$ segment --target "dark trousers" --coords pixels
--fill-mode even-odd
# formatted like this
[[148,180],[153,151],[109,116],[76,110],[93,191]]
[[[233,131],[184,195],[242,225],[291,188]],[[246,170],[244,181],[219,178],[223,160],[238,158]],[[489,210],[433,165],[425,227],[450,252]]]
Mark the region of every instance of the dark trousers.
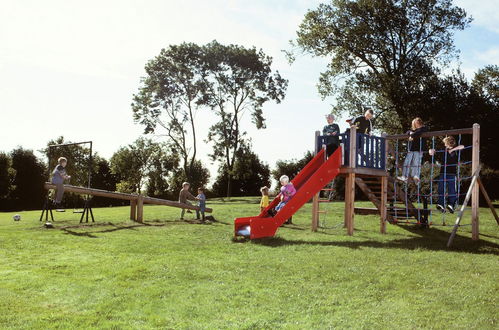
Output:
[[[454,207],[457,200],[456,189],[456,174],[445,174],[441,173],[438,179],[438,204],[445,206],[445,203],[447,200],[447,204]],[[447,190],[449,192],[446,197]]]
[[338,145],[333,143],[329,144],[327,144],[326,147],[326,151],[327,157],[330,157],[338,147]]

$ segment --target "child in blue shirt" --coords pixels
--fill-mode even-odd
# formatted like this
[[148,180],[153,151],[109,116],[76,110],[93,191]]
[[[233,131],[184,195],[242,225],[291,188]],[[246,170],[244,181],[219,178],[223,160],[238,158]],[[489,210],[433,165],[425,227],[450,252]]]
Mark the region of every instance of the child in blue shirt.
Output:
[[204,193],[204,189],[202,188],[198,188],[198,194],[196,197],[196,198],[198,201],[199,210],[196,210],[197,219],[199,220],[200,218],[200,213],[201,215],[201,219],[204,223],[205,219],[206,199],[206,197]]

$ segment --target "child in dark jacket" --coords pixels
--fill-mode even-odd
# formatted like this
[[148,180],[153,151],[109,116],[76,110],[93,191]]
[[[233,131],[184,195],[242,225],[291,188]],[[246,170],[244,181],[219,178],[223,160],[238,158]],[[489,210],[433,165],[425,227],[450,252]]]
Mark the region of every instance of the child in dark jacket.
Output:
[[[429,154],[437,159],[441,165],[440,172],[438,179],[438,200],[437,209],[444,213],[446,209],[451,213],[454,213],[455,206],[458,199],[456,193],[456,177],[458,162],[458,151],[464,149],[463,145],[456,146],[456,142],[453,136],[449,136],[443,139],[445,146],[444,154],[436,154],[435,148],[430,150]],[[447,199],[446,197],[447,189],[448,190]]]
[[326,152],[328,157],[332,155],[335,150],[339,147],[339,140],[340,130],[339,126],[335,123],[334,122],[334,117],[332,114],[328,114],[326,117],[328,125],[324,126],[323,131],[323,135],[326,136],[325,142],[326,144]]
[[411,128],[412,129],[405,133],[409,135],[408,142],[408,152],[404,162],[403,167],[402,175],[397,178],[402,181],[407,182],[408,178],[412,177],[415,183],[418,184],[420,180],[421,164],[423,153],[427,150],[426,143],[426,139],[422,138],[421,134],[428,131],[421,118],[418,117],[413,119],[412,123]]

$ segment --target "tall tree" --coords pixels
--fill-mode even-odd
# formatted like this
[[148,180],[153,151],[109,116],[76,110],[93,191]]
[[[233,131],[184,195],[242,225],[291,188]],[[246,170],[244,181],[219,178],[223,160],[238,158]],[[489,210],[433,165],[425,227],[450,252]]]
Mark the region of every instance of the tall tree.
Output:
[[208,68],[206,77],[208,90],[209,104],[218,118],[218,122],[211,127],[208,136],[208,141],[213,143],[213,152],[210,156],[213,160],[222,162],[225,166],[227,179],[227,196],[231,197],[231,181],[235,174],[234,169],[237,152],[245,140],[245,132],[241,126],[243,115],[249,111],[253,123],[258,129],[265,128],[265,120],[263,114],[263,105],[267,102],[272,100],[278,103],[284,98],[288,82],[286,79],[282,78],[278,71],[273,72],[271,68],[272,58],[264,54],[262,50],[257,51],[256,48],[247,48],[236,45],[223,45],[214,41],[203,47]]
[[[334,0],[327,4],[322,4],[307,13],[299,28],[295,45],[306,53],[330,59],[327,70],[322,74],[319,83],[319,91],[323,96],[334,95],[339,96],[338,105],[334,110],[337,114],[346,111],[352,114],[359,112],[360,102],[374,104],[378,110],[378,125],[386,126],[388,131],[397,131],[408,126],[417,109],[411,106],[414,92],[417,95],[425,83],[439,73],[439,68],[456,56],[453,40],[453,31],[464,29],[471,20],[463,9],[453,6],[452,0]],[[360,100],[356,97],[360,91],[365,99]]]
[[15,174],[13,181],[14,188],[11,194],[12,199],[17,209],[34,209],[39,208],[42,206],[45,193],[44,185],[45,179],[45,166],[38,159],[33,152],[34,151],[21,148],[18,148],[13,150],[10,154],[12,161],[12,168]]
[[[268,165],[260,160],[257,154],[252,151],[250,143],[244,143],[237,152],[234,168],[234,176],[231,182],[231,190],[233,196],[254,196],[260,194],[260,188],[263,186],[270,186],[270,170]],[[219,169],[217,177],[213,185],[212,192],[218,196],[227,196],[227,185],[226,164],[222,163]]]
[[473,79],[472,84],[473,88],[483,97],[495,107],[499,109],[499,65],[488,65],[483,68],[478,70]]
[[4,152],[0,152],[0,199],[4,199],[7,198],[12,186],[12,178],[10,168],[11,170],[11,160],[9,156],[5,153]]
[[178,160],[175,155],[168,153],[168,149],[164,144],[155,143],[148,139],[140,138],[130,145],[121,148],[112,156],[110,161],[112,172],[120,177],[121,180],[117,186],[118,191],[127,192],[141,193],[146,185],[148,177],[154,171],[158,169],[155,166],[158,162],[162,164],[161,170],[164,171],[160,174],[168,177],[168,173],[178,166]]
[[179,45],[173,45],[161,50],[160,54],[146,64],[146,77],[143,77],[138,93],[133,96],[132,108],[134,121],[144,126],[144,132],[163,134],[168,138],[167,142],[173,146],[180,155],[184,176],[190,179],[191,173],[194,169],[197,153],[197,136],[195,118],[199,106],[205,103],[205,91],[206,87],[204,76],[203,52],[201,47],[192,43],[184,43]]

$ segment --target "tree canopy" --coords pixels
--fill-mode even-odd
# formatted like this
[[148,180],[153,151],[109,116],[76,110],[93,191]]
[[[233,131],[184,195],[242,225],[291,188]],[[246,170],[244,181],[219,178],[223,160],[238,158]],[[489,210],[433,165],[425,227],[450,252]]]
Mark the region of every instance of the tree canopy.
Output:
[[440,68],[457,55],[453,41],[453,31],[464,29],[471,20],[463,9],[453,5],[452,0],[334,0],[327,4],[322,4],[307,13],[297,32],[298,36],[294,44],[303,51],[316,56],[325,57],[330,60],[326,71],[322,73],[319,83],[319,91],[324,96],[334,95],[338,97],[334,112],[355,114],[362,111],[362,105],[371,104],[377,109],[377,124],[389,132],[407,128],[414,114],[414,98],[418,98],[427,81],[439,73]]

